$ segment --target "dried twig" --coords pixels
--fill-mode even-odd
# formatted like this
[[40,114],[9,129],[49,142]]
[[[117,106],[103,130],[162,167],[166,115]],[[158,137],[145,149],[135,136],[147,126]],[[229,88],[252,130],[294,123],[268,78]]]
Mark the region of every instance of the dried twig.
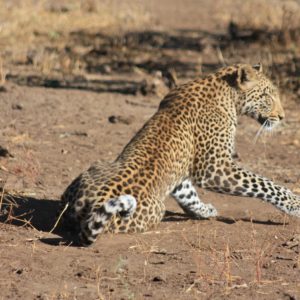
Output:
[[67,209],[69,205],[69,203],[67,203],[64,208],[61,212],[55,223],[53,227],[48,233],[50,234],[54,231],[58,224],[61,218]]

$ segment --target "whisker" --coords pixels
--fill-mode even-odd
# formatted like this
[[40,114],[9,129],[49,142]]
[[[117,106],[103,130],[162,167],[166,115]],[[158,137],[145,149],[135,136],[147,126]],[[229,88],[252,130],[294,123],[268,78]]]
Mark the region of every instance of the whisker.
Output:
[[277,132],[277,127],[279,124],[279,123],[275,121],[275,123],[273,120],[273,122],[270,120],[268,120],[267,129],[266,127],[269,137],[270,135],[272,139],[273,138],[275,134],[276,130]]
[[269,121],[267,119],[261,126],[258,131],[254,139],[253,144],[257,144],[256,143],[259,137],[264,130],[267,122]]

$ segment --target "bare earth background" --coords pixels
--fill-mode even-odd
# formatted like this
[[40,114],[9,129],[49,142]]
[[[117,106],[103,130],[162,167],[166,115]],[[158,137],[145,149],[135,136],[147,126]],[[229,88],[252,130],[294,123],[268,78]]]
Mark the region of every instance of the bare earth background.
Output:
[[286,111],[286,121],[271,135],[264,134],[255,142],[259,124],[244,117],[239,122],[237,145],[240,163],[251,170],[264,175],[300,194],[300,5],[299,1],[186,0],[60,1],[0,1],[0,247],[0,299],[291,299],[300,299],[300,220],[284,215],[271,206],[258,200],[234,197],[199,191],[205,201],[213,203],[221,215],[216,219],[199,221],[188,219],[172,199],[167,199],[167,212],[163,222],[156,228],[144,234],[128,235],[102,235],[92,247],[80,248],[70,245],[59,230],[49,233],[56,221],[55,213],[60,195],[72,179],[96,160],[113,160],[144,122],[155,112],[159,102],[168,89],[168,78],[164,75],[174,69],[180,83],[212,72],[223,65],[238,62],[263,63],[267,71],[282,90],[282,101]]

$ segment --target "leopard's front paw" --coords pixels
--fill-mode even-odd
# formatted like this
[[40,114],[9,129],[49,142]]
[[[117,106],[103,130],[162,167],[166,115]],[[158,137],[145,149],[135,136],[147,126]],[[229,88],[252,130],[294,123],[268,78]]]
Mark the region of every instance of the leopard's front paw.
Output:
[[288,215],[289,214],[296,217],[300,218],[300,197],[297,197],[295,202],[293,203],[289,209]]
[[209,204],[205,204],[195,212],[195,217],[200,218],[209,218],[216,217],[218,215],[218,211],[216,209],[212,204],[208,203]]
[[294,216],[299,217],[300,219],[300,207],[293,208],[293,207],[289,210],[288,214]]
[[279,208],[288,214],[293,216],[300,217],[300,197],[297,195],[292,195],[292,197],[287,201],[282,203],[286,204],[284,205],[280,205]]

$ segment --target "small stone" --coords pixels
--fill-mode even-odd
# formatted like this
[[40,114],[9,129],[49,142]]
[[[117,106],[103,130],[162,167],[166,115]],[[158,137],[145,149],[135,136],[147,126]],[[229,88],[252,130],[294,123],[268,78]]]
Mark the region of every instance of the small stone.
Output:
[[154,282],[166,282],[166,278],[163,277],[159,275],[152,278],[153,283]]
[[15,270],[15,273],[19,275],[21,275],[22,274],[24,270],[22,269],[19,269]]
[[109,122],[114,124],[117,123],[117,117],[113,115],[111,116],[109,116],[108,120]]
[[108,121],[113,124],[120,123],[124,124],[129,125],[132,123],[133,119],[132,117],[128,117],[118,116],[113,115],[108,118]]
[[0,157],[13,157],[13,155],[5,148],[1,146],[0,147]]
[[12,104],[12,109],[15,110],[22,110],[23,109],[23,105],[16,103],[14,104]]
[[83,276],[83,272],[78,272],[74,275],[77,277],[82,277]]

